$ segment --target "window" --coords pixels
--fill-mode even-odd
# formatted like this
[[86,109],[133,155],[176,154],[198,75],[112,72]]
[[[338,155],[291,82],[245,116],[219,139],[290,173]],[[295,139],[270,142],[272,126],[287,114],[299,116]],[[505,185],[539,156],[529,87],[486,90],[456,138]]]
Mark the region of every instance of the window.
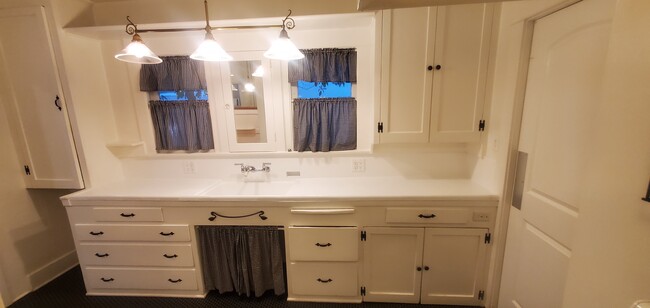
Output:
[[356,49],[339,49],[330,48],[326,49],[317,49],[301,50],[305,55],[304,59],[289,62],[289,82],[297,87],[297,96],[293,101],[293,126],[294,150],[301,152],[305,151],[320,152],[354,150],[357,146],[357,136],[356,99],[352,97],[352,84],[356,82]]
[[334,83],[336,82],[308,82],[300,79],[297,83],[297,90],[298,98],[325,98],[348,97],[352,97],[352,83],[350,82]]
[[172,57],[162,57],[163,63],[151,65],[143,65],[140,74],[140,90],[149,93],[149,105],[155,137],[156,147],[157,152],[183,151],[190,152],[208,151],[214,148],[214,143],[203,64],[186,56],[176,56]]

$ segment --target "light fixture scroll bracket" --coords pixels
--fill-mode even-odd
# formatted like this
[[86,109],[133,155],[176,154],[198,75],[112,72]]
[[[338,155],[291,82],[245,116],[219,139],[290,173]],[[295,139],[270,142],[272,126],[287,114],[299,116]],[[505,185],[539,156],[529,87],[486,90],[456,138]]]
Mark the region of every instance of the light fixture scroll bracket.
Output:
[[282,20],[282,28],[285,29],[292,29],[295,27],[295,23],[294,19],[290,17],[292,13],[292,11],[291,9],[287,10],[289,11],[288,15]]
[[126,24],[125,32],[129,35],[133,35],[137,33],[138,32],[137,27],[130,19],[130,16],[127,16],[126,18],[128,22],[127,26]]

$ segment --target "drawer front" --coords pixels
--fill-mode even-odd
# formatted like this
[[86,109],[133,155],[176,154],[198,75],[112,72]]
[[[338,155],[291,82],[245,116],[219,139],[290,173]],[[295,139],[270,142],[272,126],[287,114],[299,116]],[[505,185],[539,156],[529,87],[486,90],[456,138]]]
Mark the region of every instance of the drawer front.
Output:
[[86,265],[107,265],[114,266],[118,265],[129,266],[159,266],[182,267],[188,267],[194,265],[192,250],[190,244],[173,244],[161,245],[139,244],[92,244],[80,243],[77,249],[80,263]]
[[93,289],[131,289],[135,290],[140,289],[173,290],[198,290],[195,269],[169,270],[139,269],[113,269],[91,268],[87,267],[84,272],[86,287]]
[[291,262],[291,282],[293,293],[297,295],[345,296],[359,296],[358,279],[358,268],[356,262]]
[[188,225],[116,225],[94,224],[75,224],[75,235],[78,241],[161,241],[165,242],[186,241],[190,241],[190,233]]
[[92,210],[94,220],[99,222],[106,221],[110,221],[131,222],[135,221],[148,222],[158,222],[163,221],[163,217],[161,208],[105,208],[97,207]]
[[288,228],[288,242],[290,254],[290,260],[297,261],[354,261],[358,260],[358,252],[359,232],[357,227],[292,227]]
[[387,208],[386,213],[386,223],[412,223],[435,224],[466,224],[471,222],[472,210],[467,208],[461,209],[435,208]]

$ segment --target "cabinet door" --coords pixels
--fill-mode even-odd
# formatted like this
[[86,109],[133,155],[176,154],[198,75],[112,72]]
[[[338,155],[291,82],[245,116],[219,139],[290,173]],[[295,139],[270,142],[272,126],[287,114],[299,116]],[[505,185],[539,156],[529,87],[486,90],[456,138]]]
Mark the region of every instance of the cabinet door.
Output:
[[0,10],[0,64],[3,68],[0,74],[0,98],[5,103],[11,123],[15,143],[23,164],[25,183],[28,188],[84,188],[83,183],[75,149],[63,93],[61,87],[47,23],[43,6],[34,7],[7,9]]
[[482,299],[479,299],[479,292],[484,289],[484,275],[486,251],[485,235],[488,229],[438,228],[427,228],[425,232],[422,286],[422,304],[476,305],[483,306]]
[[487,4],[470,4],[443,6],[439,7],[436,22],[436,34],[433,82],[431,116],[431,128],[430,142],[465,142],[478,141],[480,137],[479,122],[483,114],[491,36],[493,5]]
[[416,270],[422,265],[422,253],[424,228],[392,228],[371,227],[365,228],[367,240],[363,242],[363,285],[366,291],[363,301],[374,302],[420,303],[420,293],[421,271]]
[[436,8],[408,8],[382,11],[382,42],[381,119],[383,126],[383,132],[379,136],[381,143],[426,143],[429,139],[430,124],[431,94],[433,70],[428,70],[428,66],[433,65],[433,53],[434,49]]

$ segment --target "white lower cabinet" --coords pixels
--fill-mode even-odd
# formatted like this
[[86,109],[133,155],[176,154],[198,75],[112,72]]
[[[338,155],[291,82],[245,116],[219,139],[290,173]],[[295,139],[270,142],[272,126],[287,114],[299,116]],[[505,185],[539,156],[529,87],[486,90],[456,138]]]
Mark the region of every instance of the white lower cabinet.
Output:
[[462,305],[482,305],[484,296],[486,251],[489,243],[488,229],[476,228],[409,228],[387,227],[364,227],[365,237],[363,244],[363,272],[362,289],[364,294],[364,301]]

